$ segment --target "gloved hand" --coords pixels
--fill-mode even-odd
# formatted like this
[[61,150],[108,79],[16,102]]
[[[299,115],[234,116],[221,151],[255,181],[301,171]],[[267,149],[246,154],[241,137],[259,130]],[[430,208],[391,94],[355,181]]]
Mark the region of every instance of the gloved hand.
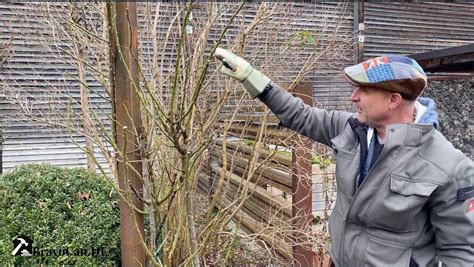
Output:
[[226,75],[236,79],[242,82],[245,88],[248,92],[253,98],[259,95],[271,81],[269,78],[253,68],[247,61],[237,56],[228,50],[220,48],[216,48],[215,55],[221,62],[222,60],[223,66],[218,70],[222,73]]

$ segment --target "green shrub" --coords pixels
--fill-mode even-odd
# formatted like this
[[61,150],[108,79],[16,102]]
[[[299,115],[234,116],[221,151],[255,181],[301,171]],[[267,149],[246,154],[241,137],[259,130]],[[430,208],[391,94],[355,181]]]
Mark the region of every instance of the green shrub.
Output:
[[[119,209],[116,204],[117,196],[109,182],[103,177],[96,174],[92,174],[82,168],[66,169],[43,164],[41,165],[24,165],[0,177],[0,263],[8,265],[30,266],[42,263],[50,265],[112,265],[120,260],[119,226]],[[25,235],[34,240],[33,249],[42,251],[43,256],[38,252],[31,257],[13,256],[13,240],[20,235]]]
[[327,168],[332,162],[330,158],[327,158],[323,156],[319,155],[313,155],[311,161],[312,165],[319,165],[320,168],[323,169]]

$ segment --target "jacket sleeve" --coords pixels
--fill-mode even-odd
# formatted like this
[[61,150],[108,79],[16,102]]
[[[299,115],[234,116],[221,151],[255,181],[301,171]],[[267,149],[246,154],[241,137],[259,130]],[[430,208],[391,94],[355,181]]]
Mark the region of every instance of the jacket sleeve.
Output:
[[300,98],[295,97],[272,82],[259,97],[261,101],[267,105],[270,109],[280,120],[283,125],[313,140],[326,145],[331,146],[330,140],[341,133],[344,129],[349,119],[352,115],[351,113],[335,111],[328,111],[306,105]]
[[435,239],[436,253],[444,266],[473,266],[474,260],[474,164],[472,160],[464,156],[455,167],[451,181],[435,193],[435,198],[431,211],[431,222],[435,230]]

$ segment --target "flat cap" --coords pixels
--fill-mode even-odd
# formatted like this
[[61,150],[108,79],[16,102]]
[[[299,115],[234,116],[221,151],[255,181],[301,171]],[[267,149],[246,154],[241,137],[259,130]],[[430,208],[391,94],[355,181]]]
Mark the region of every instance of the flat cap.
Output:
[[414,60],[405,56],[393,55],[382,55],[382,56],[374,58],[344,69],[344,75],[348,82],[356,86],[365,86],[382,89],[388,91],[400,93],[404,99],[415,100],[421,93],[427,85],[427,77],[420,65]]

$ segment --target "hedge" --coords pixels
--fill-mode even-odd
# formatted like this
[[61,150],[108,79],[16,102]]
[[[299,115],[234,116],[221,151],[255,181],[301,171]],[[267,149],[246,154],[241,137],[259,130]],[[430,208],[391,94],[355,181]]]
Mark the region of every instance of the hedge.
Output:
[[[0,263],[8,265],[29,266],[41,264],[54,265],[114,265],[119,264],[120,255],[118,198],[107,178],[89,172],[82,168],[67,169],[44,164],[39,165],[23,165],[0,177]],[[33,255],[29,257],[11,255],[14,247],[13,240],[21,235],[29,237],[33,240]]]

